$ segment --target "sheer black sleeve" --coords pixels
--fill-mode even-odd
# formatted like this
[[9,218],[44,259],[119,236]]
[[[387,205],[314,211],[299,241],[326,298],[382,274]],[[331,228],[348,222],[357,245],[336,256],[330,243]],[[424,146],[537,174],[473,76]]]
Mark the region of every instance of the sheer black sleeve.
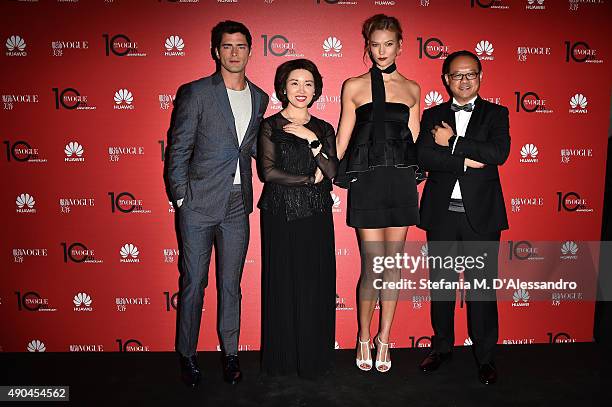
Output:
[[314,175],[301,175],[291,174],[278,168],[275,163],[275,145],[272,139],[272,127],[267,119],[261,124],[259,137],[258,138],[257,159],[260,170],[261,176],[264,182],[270,182],[288,186],[312,185],[314,181]]
[[320,140],[322,143],[322,147],[319,153],[314,157],[317,165],[328,179],[332,179],[336,176],[339,162],[337,156],[335,134],[333,127],[328,123],[324,122],[324,136]]

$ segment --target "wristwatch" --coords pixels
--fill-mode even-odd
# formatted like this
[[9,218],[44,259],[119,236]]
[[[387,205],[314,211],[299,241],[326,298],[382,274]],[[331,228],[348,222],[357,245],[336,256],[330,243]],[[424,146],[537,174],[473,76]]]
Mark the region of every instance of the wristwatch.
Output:
[[317,149],[321,144],[321,143],[317,138],[309,143],[310,148],[313,149]]

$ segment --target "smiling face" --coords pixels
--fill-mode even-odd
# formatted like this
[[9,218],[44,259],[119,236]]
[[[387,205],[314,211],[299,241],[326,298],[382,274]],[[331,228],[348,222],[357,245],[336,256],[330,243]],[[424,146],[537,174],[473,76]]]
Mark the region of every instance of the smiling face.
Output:
[[297,108],[307,108],[314,96],[315,92],[315,85],[314,78],[311,72],[305,69],[296,69],[289,73],[286,83],[286,94],[289,104]]
[[370,35],[368,46],[368,51],[373,61],[377,64],[379,68],[384,69],[394,63],[396,58],[401,52],[402,41],[398,40],[398,36],[395,32],[387,30],[376,30]]
[[219,48],[216,53],[222,68],[231,73],[239,73],[244,71],[249,59],[251,52],[244,34],[238,33],[229,34],[225,32],[222,36]]
[[[468,102],[478,94],[483,73],[478,71],[478,65],[475,59],[468,56],[460,56],[451,61],[449,73],[445,75],[445,80],[450,89],[450,90],[454,97],[460,104],[464,104]],[[477,74],[475,78],[471,80],[464,75],[470,73]],[[464,74],[460,80],[453,79],[452,76],[457,76],[460,74]]]

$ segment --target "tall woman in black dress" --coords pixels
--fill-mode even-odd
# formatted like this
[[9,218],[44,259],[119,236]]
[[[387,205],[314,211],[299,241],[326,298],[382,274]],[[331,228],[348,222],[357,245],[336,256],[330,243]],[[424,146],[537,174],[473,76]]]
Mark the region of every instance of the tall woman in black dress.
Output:
[[275,91],[285,109],[265,119],[261,125],[258,146],[258,166],[265,185],[258,206],[261,210],[262,278],[262,370],[271,375],[296,374],[307,377],[316,377],[329,369],[333,360],[335,329],[335,262],[334,235],[332,215],[331,180],[336,174],[338,164],[334,129],[330,124],[311,115],[308,109],[322,93],[322,78],[315,65],[309,60],[299,59],[286,62],[278,67],[275,78]]
[[[371,17],[364,22],[362,32],[365,42],[364,55],[368,54],[373,64],[369,72],[344,82],[342,94],[342,112],[338,132],[337,145],[338,155],[342,159],[336,183],[349,188],[347,219],[348,225],[357,228],[361,244],[362,270],[359,285],[357,366],[364,371],[373,368],[370,352],[370,325],[376,302],[380,298],[381,312],[380,328],[374,341],[377,351],[375,364],[378,371],[385,372],[391,368],[388,341],[398,296],[397,290],[375,290],[373,279],[380,277],[372,273],[372,257],[377,256],[392,256],[402,251],[409,225],[419,224],[418,199],[415,180],[416,160],[415,140],[419,133],[419,111],[420,89],[417,83],[404,77],[396,69],[395,60],[402,52],[402,32],[399,21],[393,17],[380,14]],[[400,277],[399,270],[386,270],[382,275],[383,281],[398,281]]]

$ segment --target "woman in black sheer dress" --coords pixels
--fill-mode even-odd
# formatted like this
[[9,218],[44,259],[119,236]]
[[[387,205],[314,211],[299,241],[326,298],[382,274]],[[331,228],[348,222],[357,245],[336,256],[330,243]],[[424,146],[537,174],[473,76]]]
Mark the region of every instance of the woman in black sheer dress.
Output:
[[333,223],[331,209],[333,203],[330,193],[332,189],[331,179],[336,175],[337,167],[335,132],[329,123],[310,115],[308,109],[320,95],[322,90],[322,78],[312,61],[300,59],[289,61],[279,66],[275,78],[275,90],[285,109],[267,118],[262,122],[258,143],[258,168],[265,185],[258,206],[261,212],[262,278],[262,370],[269,375],[297,374],[306,377],[318,377],[331,367],[334,349],[335,317],[335,259]]

